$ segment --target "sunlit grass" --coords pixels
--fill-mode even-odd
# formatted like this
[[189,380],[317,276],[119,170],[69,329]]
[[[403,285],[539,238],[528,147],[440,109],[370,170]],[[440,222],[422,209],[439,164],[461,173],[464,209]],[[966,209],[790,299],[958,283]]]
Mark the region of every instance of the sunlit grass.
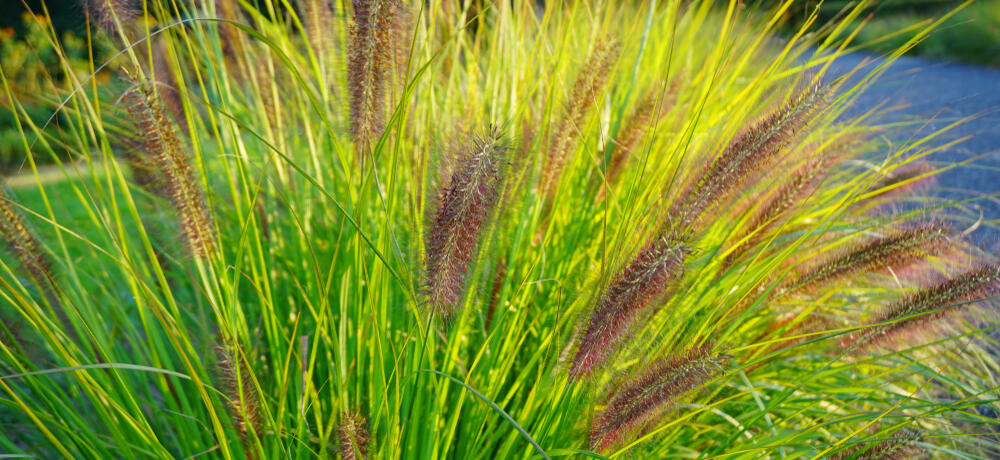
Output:
[[[372,458],[700,457],[808,458],[863,451],[887,439],[943,457],[987,458],[995,454],[996,363],[987,288],[951,298],[916,316],[948,315],[904,330],[876,347],[840,345],[900,298],[992,260],[951,231],[947,250],[922,251],[906,268],[887,262],[806,290],[779,291],[800,272],[873,239],[932,219],[947,220],[949,208],[897,211],[881,186],[894,172],[949,144],[946,131],[889,146],[875,113],[849,120],[841,115],[870,79],[852,86],[823,71],[848,45],[864,2],[837,24],[813,24],[783,41],[771,36],[781,14],[701,1],[629,4],[582,2],[536,7],[533,2],[500,2],[462,8],[445,1],[409,5],[413,27],[395,29],[383,96],[355,106],[383,111],[384,129],[358,128],[349,105],[366,80],[347,78],[347,53],[354,11],[338,2],[329,14],[298,18],[299,6],[265,0],[258,9],[221,0],[198,8],[168,1],[144,4],[150,22],[113,16],[111,34],[124,51],[94,70],[119,82],[99,88],[88,74],[50,91],[59,96],[71,142],[20,116],[29,176],[4,196],[42,246],[52,280],[31,276],[9,247],[0,264],[0,454],[87,458],[303,458],[367,454]],[[652,237],[662,234],[670,207],[732,140],[813,83],[830,90],[825,102],[780,133],[780,150],[733,173],[683,238],[683,272],[662,285],[591,375],[573,380],[568,374],[593,307]],[[661,360],[696,348],[715,353],[694,380],[669,368],[654,375],[677,380],[646,400],[655,405],[616,442],[602,447],[590,434],[611,395]],[[805,164],[827,158],[806,192],[764,227],[750,225],[767,199]],[[659,110],[612,181],[604,176],[636,105],[650,94],[659,94]],[[189,188],[204,190],[214,243],[199,250],[184,235],[193,218],[184,211]],[[428,263],[442,247],[458,248],[447,261],[458,293],[432,305]],[[503,155],[500,187],[461,187],[488,156],[469,151],[495,145]],[[65,149],[76,154],[74,163],[56,163],[65,181],[55,181],[33,161]],[[134,88],[155,88],[159,108],[138,108],[122,95]],[[184,153],[163,164],[161,136],[170,124]],[[621,46],[616,59],[588,66],[589,56],[615,39]],[[178,187],[169,171],[186,165],[195,181]],[[441,203],[471,203],[475,212],[440,210]],[[16,114],[23,111],[4,76],[4,88]],[[158,110],[165,116],[151,128],[140,123]],[[895,57],[930,32],[922,27]],[[907,326],[912,317],[893,317],[887,323]],[[444,235],[445,244],[425,244],[430,235]]]

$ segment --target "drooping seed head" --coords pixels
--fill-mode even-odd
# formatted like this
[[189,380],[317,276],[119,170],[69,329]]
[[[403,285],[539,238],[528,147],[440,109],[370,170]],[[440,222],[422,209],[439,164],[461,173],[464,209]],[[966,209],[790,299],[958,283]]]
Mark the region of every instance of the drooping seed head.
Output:
[[813,85],[799,93],[775,112],[756,123],[735,138],[722,153],[703,169],[672,204],[667,214],[666,227],[676,234],[684,234],[690,231],[703,214],[710,206],[723,200],[772,161],[777,154],[789,144],[825,103],[829,88],[819,85]]
[[904,429],[892,434],[889,438],[867,444],[862,444],[843,450],[832,456],[830,460],[904,460],[918,458],[924,454],[924,449],[916,444],[922,437],[920,433],[914,430]]
[[[0,240],[18,261],[39,289],[47,293],[51,291],[55,286],[49,259],[43,251],[39,242],[20,213],[14,206],[5,192],[0,188]],[[0,187],[4,187],[1,182]]]
[[663,237],[657,237],[638,254],[611,282],[600,296],[582,328],[578,348],[569,372],[572,379],[582,379],[605,362],[629,333],[636,319],[664,296],[671,284],[683,275],[686,257],[691,250],[678,241]]
[[341,421],[337,429],[339,444],[338,449],[342,460],[362,460],[368,457],[370,437],[366,419],[360,415],[355,413],[344,413],[341,417]]
[[155,177],[150,183],[165,187],[166,191],[157,193],[169,197],[179,220],[185,239],[192,254],[203,257],[211,253],[215,247],[215,236],[212,223],[212,215],[207,203],[204,190],[195,173],[190,156],[183,147],[173,124],[166,116],[158,95],[152,85],[136,82],[135,86],[124,95],[133,120],[135,131],[145,157],[137,162],[141,167],[155,172]]
[[504,158],[506,149],[500,142],[500,133],[495,129],[485,136],[476,136],[468,145],[464,158],[460,159],[447,183],[440,193],[436,213],[428,231],[426,247],[426,290],[427,303],[434,313],[449,319],[457,312],[467,285],[470,266],[475,258],[480,239],[493,213],[503,188],[506,167]]
[[938,284],[921,290],[893,304],[876,315],[871,322],[874,326],[851,333],[841,340],[841,346],[846,349],[858,349],[878,346],[889,341],[898,334],[920,328],[943,317],[948,314],[986,296],[993,295],[1000,291],[1000,265],[985,265]]
[[636,377],[615,385],[618,391],[613,392],[606,402],[605,409],[596,416],[592,423],[591,436],[591,446],[593,450],[600,452],[622,443],[636,430],[641,428],[688,392],[704,387],[711,380],[722,372],[722,367],[728,357],[723,355],[712,353],[710,345],[703,345],[645,366],[647,370]]
[[926,224],[910,229],[902,230],[852,247],[841,254],[813,266],[787,284],[782,290],[786,294],[808,291],[820,285],[861,273],[865,273],[884,268],[900,268],[935,254],[947,247],[949,234],[944,228],[934,224]]
[[768,233],[772,229],[782,222],[781,218],[790,210],[796,207],[813,192],[820,181],[823,171],[823,161],[810,161],[790,176],[779,186],[777,190],[770,194],[749,220],[746,228],[752,235],[743,234],[735,240],[747,239],[732,250],[725,261],[727,266],[746,252],[761,242]]
[[122,27],[127,27],[137,18],[142,14],[142,8],[141,4],[136,4],[136,0],[82,0],[83,7],[91,23],[96,27],[111,35],[116,35],[119,23]]

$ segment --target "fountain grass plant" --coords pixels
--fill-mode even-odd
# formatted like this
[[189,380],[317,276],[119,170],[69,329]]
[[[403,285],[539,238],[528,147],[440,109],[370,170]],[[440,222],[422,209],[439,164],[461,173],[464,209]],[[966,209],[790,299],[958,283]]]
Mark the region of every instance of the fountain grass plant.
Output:
[[[843,78],[825,72],[833,58],[847,51],[870,2],[861,1],[833,25],[808,21],[796,35],[778,40],[772,34],[791,1],[772,11],[749,11],[736,1],[566,2],[541,7],[534,2],[276,1],[87,0],[92,31],[118,43],[122,52],[51,91],[52,109],[65,123],[58,137],[26,114],[3,71],[4,101],[17,117],[26,149],[28,185],[5,188],[0,205],[0,307],[0,456],[50,458],[704,458],[879,458],[896,455],[987,458],[1000,454],[996,430],[998,366],[991,301],[999,277],[993,258],[967,242],[961,203],[910,200],[915,184],[936,174],[922,160],[957,143],[943,129],[889,144],[877,112],[845,117],[850,102],[892,61],[934,29],[907,30],[913,39],[866,75]],[[36,159],[51,157],[59,166],[55,174],[36,168]],[[66,149],[77,161],[57,163]]]

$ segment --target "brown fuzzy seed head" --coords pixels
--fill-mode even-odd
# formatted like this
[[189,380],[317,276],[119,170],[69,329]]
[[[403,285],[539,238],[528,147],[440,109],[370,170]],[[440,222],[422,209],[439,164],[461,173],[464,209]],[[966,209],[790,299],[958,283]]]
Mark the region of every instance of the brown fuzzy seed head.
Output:
[[828,89],[822,86],[814,85],[799,93],[783,106],[736,137],[718,157],[707,166],[674,202],[668,212],[666,225],[676,233],[683,234],[689,231],[710,206],[723,200],[773,160],[777,153],[790,143],[816,112],[825,102]]
[[137,18],[142,14],[142,8],[141,4],[136,4],[136,0],[82,0],[83,7],[92,25],[112,35],[117,33],[117,23],[121,23],[122,27],[127,27]]
[[51,265],[34,234],[29,229],[25,221],[4,192],[0,189],[0,239],[19,262],[24,270],[28,273],[39,288],[47,292],[55,286],[51,270]]
[[617,390],[608,398],[605,409],[596,416],[592,423],[591,436],[591,448],[596,451],[604,451],[625,441],[627,436],[650,421],[684,394],[702,387],[709,381],[720,373],[727,357],[719,354],[712,354],[710,345],[703,345],[646,366],[647,370],[636,377],[616,385]]
[[620,51],[619,41],[607,38],[595,47],[584,66],[580,69],[571,94],[565,105],[562,119],[550,134],[548,154],[545,159],[541,189],[544,195],[549,195],[554,192],[556,183],[566,162],[570,149],[585,121],[590,109],[603,90]]
[[618,347],[629,332],[636,318],[664,295],[672,282],[682,276],[686,257],[691,251],[679,242],[665,237],[658,237],[641,251],[611,282],[598,299],[585,324],[579,342],[578,349],[569,372],[572,379],[579,379],[589,374],[607,360],[610,354]]
[[506,167],[504,163],[505,149],[500,143],[500,134],[496,129],[484,137],[475,137],[440,194],[436,213],[427,234],[426,253],[426,290],[427,302],[433,312],[446,318],[452,317],[457,311],[466,287],[470,266],[475,257],[480,237],[493,213],[503,188]]
[[366,419],[360,415],[355,413],[343,413],[341,421],[337,429],[339,444],[338,448],[342,460],[361,460],[367,458],[369,449],[370,437]]
[[394,23],[398,0],[353,0],[354,20],[350,30],[348,69],[348,86],[350,94],[351,130],[358,151],[363,151],[383,130],[385,103],[385,89],[388,72],[392,65]]
[[894,433],[891,437],[871,444],[861,444],[839,452],[830,458],[834,460],[907,460],[921,458],[925,453],[925,449],[916,444],[921,438],[920,433],[914,430],[904,429]]
[[[668,88],[661,99],[661,88],[657,88],[649,92],[638,103],[622,126],[609,156],[605,171],[605,182],[612,185],[628,163],[636,150],[640,148],[647,133],[659,119],[669,112],[675,103],[678,90],[678,84],[676,79]],[[603,187],[599,194],[599,199],[605,192]]]
[[841,348],[865,348],[881,345],[900,333],[920,327],[930,322],[940,319],[948,313],[964,306],[968,303],[997,293],[1000,289],[1000,265],[985,265],[931,287],[923,289],[890,306],[874,317],[871,323],[879,325],[855,332],[841,340]]
[[932,223],[910,229],[904,230],[857,245],[839,255],[820,263],[809,269],[788,284],[782,291],[786,294],[810,291],[818,286],[858,274],[874,271],[885,267],[900,268],[939,252],[947,247],[948,231]]
[[[813,192],[822,178],[823,166],[822,161],[810,161],[787,178],[776,191],[769,195],[750,219],[746,228],[753,232],[743,243],[733,249],[726,260],[727,266],[751,248],[762,242],[768,232],[780,224],[784,215],[790,210],[795,208]],[[744,234],[735,239],[741,240],[748,235]]]
[[215,247],[215,236],[212,223],[212,215],[207,203],[204,191],[195,173],[190,157],[182,145],[174,126],[166,116],[158,95],[150,85],[138,84],[125,95],[129,111],[134,121],[136,136],[140,140],[142,150],[145,155],[137,164],[156,172],[153,184],[163,186],[167,190],[156,193],[169,197],[177,215],[188,246],[192,254],[203,257],[211,253]]
[[253,452],[248,435],[251,429],[260,437],[261,433],[261,422],[259,401],[253,379],[238,348],[221,346],[217,348],[219,376],[223,391],[226,396],[235,427],[246,447],[248,452]]

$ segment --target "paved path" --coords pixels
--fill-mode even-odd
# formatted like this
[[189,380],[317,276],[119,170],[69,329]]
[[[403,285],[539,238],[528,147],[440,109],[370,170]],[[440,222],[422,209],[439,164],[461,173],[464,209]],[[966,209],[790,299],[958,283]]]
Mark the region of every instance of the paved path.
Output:
[[[1000,192],[1000,69],[975,67],[949,63],[934,62],[916,58],[903,57],[891,65],[882,77],[860,96],[851,113],[861,113],[883,102],[891,106],[906,105],[902,109],[887,116],[889,120],[933,120],[926,126],[905,127],[890,136],[897,141],[905,141],[919,129],[921,133],[930,133],[964,117],[978,115],[978,117],[959,126],[947,135],[945,139],[955,139],[972,134],[972,138],[931,157],[931,161],[942,165],[966,160],[981,155],[986,155],[970,164],[940,174],[936,179],[935,195],[964,199]],[[994,226],[1000,225],[1000,198],[992,197],[976,201],[965,210],[970,219],[977,218],[980,208],[984,216],[984,225],[972,233],[973,238],[991,248],[996,248],[1000,239],[1000,231],[985,225],[994,219]],[[858,53],[839,58],[831,68],[835,74],[849,71],[862,63],[869,56]]]

